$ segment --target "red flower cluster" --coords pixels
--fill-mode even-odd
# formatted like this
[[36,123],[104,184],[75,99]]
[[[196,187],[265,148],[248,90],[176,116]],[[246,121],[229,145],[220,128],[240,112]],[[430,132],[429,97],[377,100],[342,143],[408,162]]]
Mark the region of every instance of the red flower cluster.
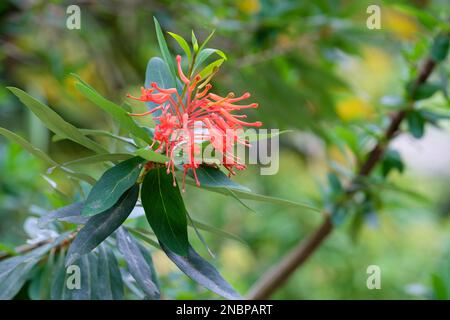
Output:
[[212,87],[208,79],[202,82],[199,75],[195,76],[192,80],[187,78],[181,69],[181,56],[176,56],[179,76],[185,87],[184,94],[182,98],[176,88],[164,89],[159,87],[155,82],[151,83],[151,88],[141,88],[141,94],[139,98],[128,95],[128,97],[145,102],[153,102],[159,106],[141,114],[129,114],[133,116],[143,116],[153,114],[156,110],[161,110],[161,115],[153,117],[157,122],[154,133],[154,142],[160,143],[156,151],[164,151],[170,160],[166,163],[168,172],[173,174],[175,183],[175,159],[179,152],[184,152],[187,159],[182,165],[184,169],[183,184],[183,191],[186,174],[191,168],[197,184],[200,185],[196,171],[201,163],[196,159],[196,155],[201,152],[200,146],[204,141],[209,141],[216,151],[220,153],[223,165],[231,174],[235,174],[234,169],[240,170],[245,169],[245,165],[233,153],[236,142],[249,147],[249,142],[239,138],[238,133],[246,126],[259,127],[263,124],[259,122],[248,123],[241,120],[247,115],[236,115],[232,113],[242,109],[257,108],[258,104],[254,103],[246,105],[236,105],[235,103],[249,98],[251,94],[245,93],[239,97],[230,92],[225,98],[209,92]]

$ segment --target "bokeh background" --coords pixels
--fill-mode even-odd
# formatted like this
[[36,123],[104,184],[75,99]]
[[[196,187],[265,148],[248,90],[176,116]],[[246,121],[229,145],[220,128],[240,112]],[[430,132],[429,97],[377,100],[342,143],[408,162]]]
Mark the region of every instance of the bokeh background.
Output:
[[[6,0],[0,2],[0,125],[16,132],[61,162],[88,155],[89,151],[69,141],[51,142],[52,134],[4,87],[16,86],[39,98],[70,122],[81,128],[109,129],[112,125],[106,114],[76,93],[70,73],[76,73],[110,100],[123,104],[127,92],[135,93],[142,84],[148,59],[159,54],[152,17],[157,17],[163,29],[189,37],[192,28],[201,40],[214,28],[217,32],[210,45],[226,52],[229,58],[222,66],[214,82],[219,93],[250,91],[261,107],[252,116],[263,121],[266,127],[293,130],[281,136],[280,167],[278,175],[260,176],[258,167],[253,166],[236,177],[237,181],[260,193],[322,206],[327,172],[332,168],[355,169],[355,151],[348,147],[353,134],[362,128],[382,127],[389,111],[403,93],[405,83],[415,71],[418,59],[426,54],[430,37],[435,35],[436,20],[449,14],[448,2],[444,0],[387,1],[333,0],[302,1],[298,0],[74,1]],[[404,174],[394,173],[389,177],[400,189],[381,188],[375,192],[383,200],[357,229],[351,219],[341,225],[310,260],[273,297],[283,299],[407,299],[448,298],[450,294],[450,170],[450,134],[445,124],[441,129],[431,128],[419,142],[406,134],[393,142],[405,162]],[[190,189],[185,194],[188,209],[195,218],[237,235],[243,243],[205,233],[206,240],[217,256],[212,261],[239,292],[245,293],[264,271],[275,263],[291,248],[320,224],[321,216],[316,213],[266,204],[246,202],[255,212],[249,211],[231,198]],[[27,218],[63,204],[77,192],[63,175],[46,173],[46,167],[17,145],[10,143],[0,137],[0,250],[22,244],[29,238],[24,225]],[[211,298],[211,294],[187,280],[161,252],[155,252],[156,267],[163,280],[163,294],[169,298]],[[381,6],[382,30],[370,30],[366,28],[367,6],[375,3]],[[367,290],[366,267],[377,264],[382,269],[382,290]],[[66,29],[66,9],[72,3],[81,7],[81,30]],[[432,106],[449,106],[441,92],[427,102]],[[97,177],[105,167],[94,165],[82,169]],[[173,53],[181,52],[176,42],[166,38]],[[207,256],[201,245],[196,245],[202,255]],[[362,154],[368,145],[361,145]],[[445,72],[439,77],[449,78]]]

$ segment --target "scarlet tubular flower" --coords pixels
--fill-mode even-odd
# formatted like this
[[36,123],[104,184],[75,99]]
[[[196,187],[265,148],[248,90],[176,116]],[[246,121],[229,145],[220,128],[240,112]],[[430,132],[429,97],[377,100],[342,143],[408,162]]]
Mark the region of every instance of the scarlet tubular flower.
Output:
[[[181,98],[176,88],[165,89],[161,88],[155,83],[151,83],[151,88],[141,88],[141,97],[126,96],[130,98],[144,102],[152,102],[158,105],[147,112],[140,114],[129,114],[133,116],[143,116],[153,114],[156,110],[161,110],[161,115],[153,117],[157,122],[154,133],[154,142],[160,143],[156,151],[163,152],[168,156],[169,160],[166,164],[168,173],[172,172],[175,186],[175,163],[181,152],[184,156],[184,160],[181,164],[184,170],[183,179],[183,190],[184,190],[186,174],[191,168],[198,187],[200,184],[196,171],[201,163],[196,157],[200,152],[202,143],[208,141],[221,156],[223,165],[231,175],[235,174],[234,169],[242,170],[247,167],[233,154],[235,144],[249,146],[248,142],[239,138],[237,134],[247,127],[259,127],[263,124],[259,121],[250,123],[243,121],[246,115],[237,115],[232,113],[242,109],[257,108],[258,104],[239,105],[235,104],[250,97],[248,91],[238,98],[231,92],[225,98],[208,91],[213,87],[210,83],[200,83],[202,78],[198,75],[190,79],[184,74],[181,65],[181,56],[176,57],[179,76],[185,87],[185,96]],[[205,82],[210,82],[207,78]]]

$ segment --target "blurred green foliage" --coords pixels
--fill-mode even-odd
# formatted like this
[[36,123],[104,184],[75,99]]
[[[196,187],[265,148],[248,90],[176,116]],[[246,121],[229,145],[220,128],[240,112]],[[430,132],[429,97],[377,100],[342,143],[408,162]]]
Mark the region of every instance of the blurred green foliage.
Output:
[[[430,44],[449,12],[447,1],[379,1],[382,11],[382,30],[366,29],[367,7],[372,1],[221,0],[209,1],[80,1],[82,20],[81,30],[68,30],[65,23],[67,3],[63,1],[31,1],[11,0],[0,3],[0,126],[18,132],[60,162],[90,154],[88,150],[66,140],[49,145],[51,135],[4,87],[17,86],[40,98],[77,127],[89,129],[116,129],[105,114],[75,91],[70,73],[78,74],[111,101],[126,105],[125,93],[135,93],[143,83],[146,64],[149,58],[160,54],[153,27],[153,15],[158,18],[163,28],[188,38],[191,28],[202,41],[212,29],[217,29],[211,44],[227,53],[228,59],[221,67],[214,83],[220,93],[249,91],[261,107],[249,116],[263,120],[266,128],[291,129],[295,132],[281,136],[280,172],[273,176],[260,176],[258,167],[251,167],[236,179],[258,193],[312,202],[322,206],[330,166],[344,182],[385,125],[387,112],[397,109],[404,96],[405,81],[417,72],[418,60],[426,54]],[[385,167],[400,169],[396,153],[390,153],[377,175],[388,175],[399,187],[381,184],[363,196],[371,198],[371,208],[361,215],[354,212],[302,269],[276,294],[275,298],[300,299],[337,299],[448,298],[450,294],[449,260],[448,174],[432,178],[405,168],[405,176]],[[216,264],[228,280],[241,292],[246,292],[254,281],[296,243],[319,224],[322,217],[313,213],[248,202],[256,213],[250,212],[229,198],[213,194],[207,196],[191,187],[186,194],[188,209],[195,218],[238,235],[246,244],[205,234],[206,239],[217,256]],[[57,207],[81,192],[61,174],[46,174],[44,165],[17,146],[2,139],[0,143],[0,242],[7,246],[15,246],[27,240],[22,227],[26,217],[35,214],[37,209]],[[207,298],[211,295],[180,275],[166,257],[157,253],[154,258],[166,296],[172,298]],[[382,268],[382,290],[368,290],[366,268],[374,263]],[[448,99],[440,91],[425,107],[448,112]],[[444,65],[437,79],[444,89],[448,89],[448,66]],[[423,134],[415,118],[410,118],[409,124],[415,137]],[[87,169],[94,176],[98,176],[104,168],[94,164]],[[176,42],[167,35],[172,52],[181,52]]]

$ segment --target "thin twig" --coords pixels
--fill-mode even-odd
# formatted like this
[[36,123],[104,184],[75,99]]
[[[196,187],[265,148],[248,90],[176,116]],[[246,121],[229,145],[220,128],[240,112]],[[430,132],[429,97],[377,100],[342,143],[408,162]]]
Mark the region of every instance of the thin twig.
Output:
[[[26,244],[16,247],[14,251],[14,254],[6,252],[0,252],[0,261],[4,260],[11,257],[18,255],[22,255],[27,253],[33,250],[43,246],[54,241],[56,239],[52,238],[50,238],[31,244]],[[64,241],[55,248],[57,250],[68,245],[74,238],[76,234],[77,233],[71,233]]]

